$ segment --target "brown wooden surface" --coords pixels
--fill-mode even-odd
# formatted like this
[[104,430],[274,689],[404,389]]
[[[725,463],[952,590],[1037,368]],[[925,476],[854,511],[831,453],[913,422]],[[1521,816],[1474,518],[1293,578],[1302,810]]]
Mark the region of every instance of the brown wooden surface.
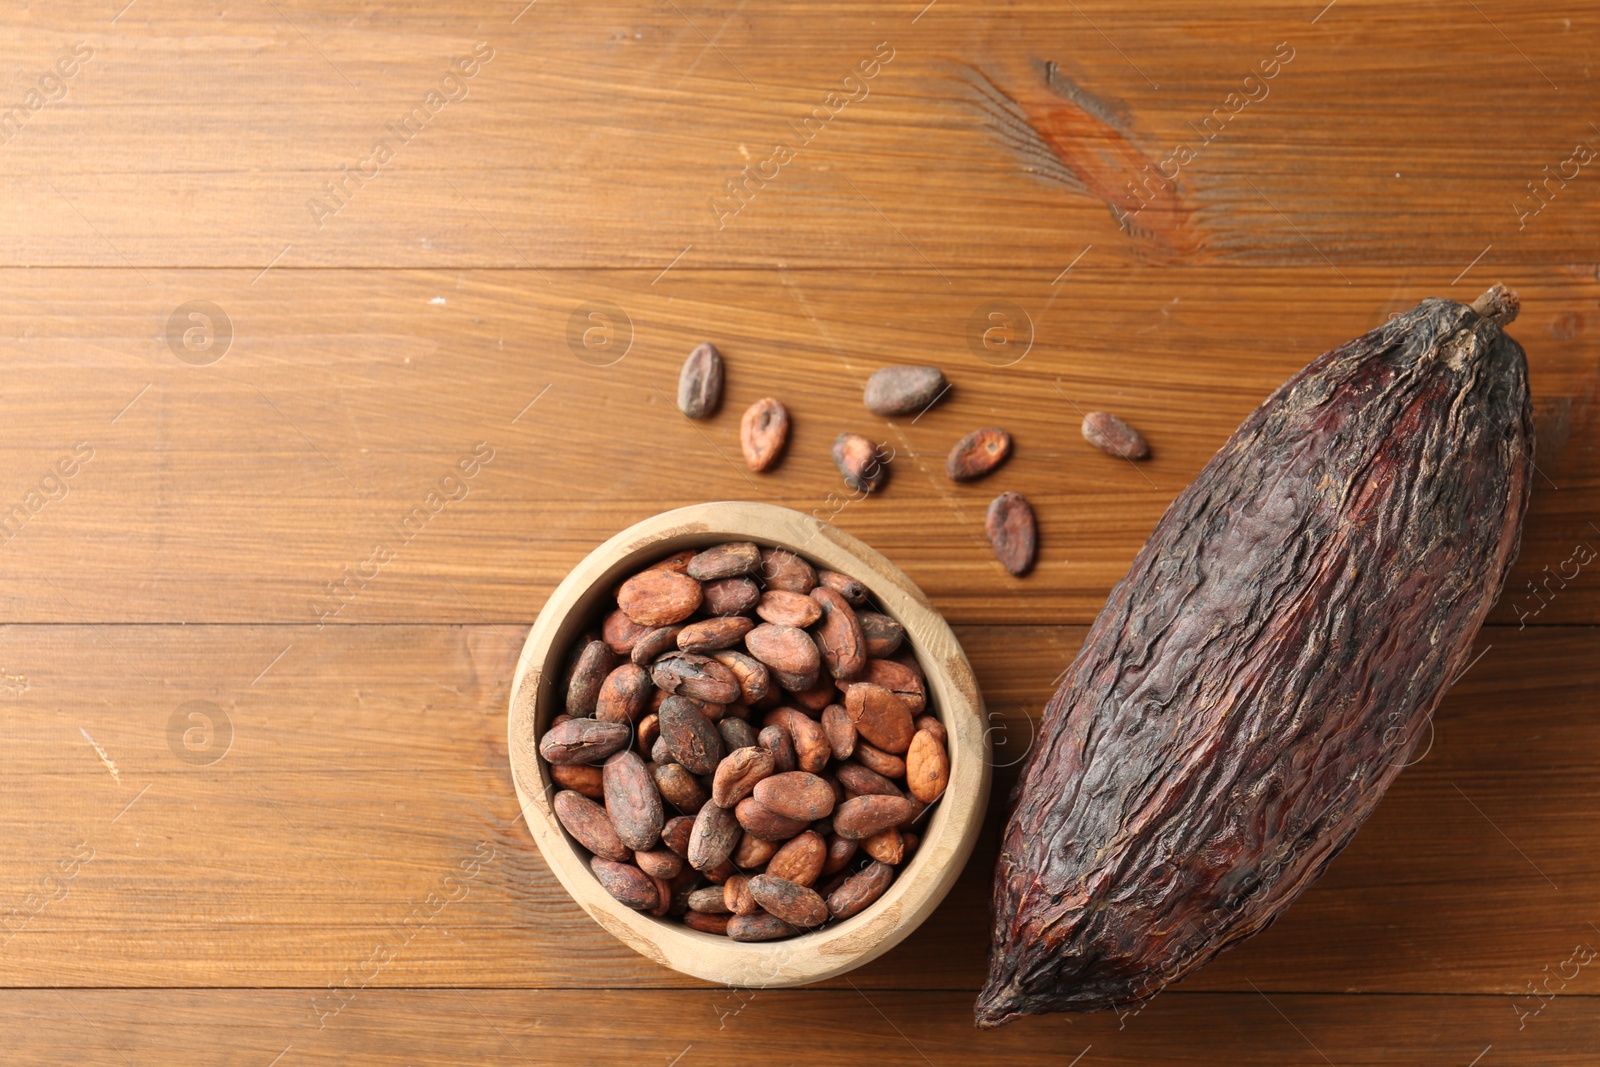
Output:
[[[1593,163],[1520,224],[1514,204],[1582,141],[1600,149],[1594,5],[1105,3],[687,4],[207,5],[112,2],[14,11],[1,30],[0,121],[77,41],[95,51],[55,100],[0,136],[0,517],[42,502],[0,539],[0,1035],[7,1063],[643,1063],[1478,1064],[1600,1063],[1600,962],[1571,972],[1574,947],[1598,947],[1600,564],[1573,568],[1575,549],[1600,546],[1600,270]],[[1161,511],[1246,413],[1304,361],[1428,295],[1469,299],[1496,279],[1518,288],[1535,401],[1539,472],[1519,563],[1470,669],[1439,711],[1432,743],[1325,877],[1271,929],[1133,1015],[1033,1019],[981,1036],[969,1024],[986,948],[986,892],[1001,804],[1051,684]],[[897,562],[957,627],[994,714],[998,759],[988,831],[948,902],[904,945],[848,977],[796,992],[720,990],[654,967],[603,933],[561,891],[518,822],[506,763],[505,702],[516,650],[545,597],[573,563],[615,530],[672,505],[743,497],[828,515]],[[494,58],[320,229],[306,205],[482,41]],[[1294,55],[1124,234],[1127,180],[1184,141],[1284,41]],[[728,179],[763,160],[882,41],[894,58],[720,230],[714,204]],[[495,456],[338,615],[317,626],[325,585],[364,560],[480,441]],[[881,420],[858,404],[865,376],[887,362],[943,365],[954,391],[921,419]],[[982,509],[1003,488],[1025,492],[1041,518],[1041,564],[1026,581],[1007,578],[982,541]],[[783,397],[796,423],[788,457],[773,475],[750,476],[737,460],[737,414],[762,395]],[[898,453],[886,491],[847,506],[826,447],[843,428],[874,434]],[[672,407],[678,363],[703,338],[718,342],[730,363],[722,413],[693,425]],[[966,430],[999,423],[1015,434],[1016,457],[986,483],[956,487],[941,475],[944,452]],[[618,305],[633,324],[627,357],[603,367],[568,347],[569,319],[595,300]],[[215,363],[183,362],[167,338],[174,309],[196,299],[222,307],[233,339]],[[1137,468],[1090,450],[1076,424],[1093,407],[1119,411],[1147,433],[1155,455]],[[1015,364],[968,344],[968,319],[991,300],[1020,307],[1035,339]],[[202,767],[170,735],[175,712],[198,699],[233,731],[226,755]],[[94,453],[62,487],[46,478],[80,444]],[[450,900],[443,879],[466,862],[477,871]]]

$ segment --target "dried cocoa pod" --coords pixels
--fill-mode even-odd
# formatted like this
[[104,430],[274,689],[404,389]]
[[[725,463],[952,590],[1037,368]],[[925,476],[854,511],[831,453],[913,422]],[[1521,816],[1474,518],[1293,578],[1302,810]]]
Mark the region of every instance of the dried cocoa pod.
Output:
[[885,795],[898,797],[903,795],[899,787],[888,777],[861,764],[846,760],[836,767],[835,774],[843,787],[857,795]]
[[1037,527],[1031,504],[1020,494],[1008,490],[996,497],[988,507],[985,521],[986,533],[994,554],[1008,572],[1015,576],[1023,576],[1032,568],[1037,554]]
[[895,826],[909,817],[912,812],[911,802],[899,796],[865,795],[844,802],[834,814],[834,832],[842,837],[858,840],[863,840],[881,831]]
[[1082,437],[1097,448],[1110,455],[1132,460],[1145,459],[1148,455],[1148,445],[1138,431],[1120,418],[1110,413],[1095,411],[1084,416],[1081,427]]
[[760,874],[750,879],[749,893],[764,910],[795,927],[804,929],[820,925],[830,918],[827,906],[821,896],[809,888],[770,874]]
[[738,700],[741,694],[738,680],[729,668],[709,657],[694,653],[678,653],[658,659],[651,668],[651,676],[656,686],[667,693],[712,703],[725,704]]
[[781,453],[787,438],[789,427],[789,417],[786,407],[775,398],[765,397],[751,404],[741,417],[740,430],[741,447],[748,467],[752,472],[761,472],[770,468]]
[[740,828],[733,812],[713,804],[705,804],[696,815],[686,857],[691,866],[700,871],[706,871],[723,863],[728,859],[739,840]]
[[741,870],[750,870],[758,868],[767,863],[780,847],[780,842],[761,838],[744,830],[739,843],[730,859],[734,866]]
[[847,709],[840,704],[831,704],[823,710],[820,721],[834,758],[843,761],[849,759],[853,753],[857,738],[857,733]]
[[651,774],[638,754],[632,751],[623,751],[608,758],[603,769],[603,784],[606,810],[623,844],[636,851],[652,849],[657,843],[664,818],[660,795]]
[[1096,1010],[1139,1003],[1272,922],[1352,838],[1405,763],[1446,688],[1469,662],[1472,643],[1515,558],[1531,480],[1532,422],[1523,351],[1501,329],[1516,313],[1515,297],[1497,286],[1471,306],[1434,298],[1310,362],[1252,413],[1165,513],[1103,609],[1044,715],[1003,840],[995,877],[992,966],[975,1014],[986,1029],[1028,1013]]
[[638,638],[649,632],[649,628],[636,623],[619,608],[607,614],[602,624],[602,639],[610,650],[617,656],[628,656]]
[[702,608],[708,615],[723,616],[743,614],[753,610],[761,595],[761,589],[753,578],[740,576],[715,580],[703,583],[702,588],[703,599]]
[[739,802],[735,809],[736,820],[748,833],[773,841],[784,841],[807,829],[807,820],[794,818],[779,814],[753,796]]
[[713,802],[724,808],[731,808],[753,792],[757,783],[773,773],[774,763],[771,753],[759,747],[733,749],[722,759],[715,770],[711,797]]
[[834,461],[849,488],[857,492],[870,493],[880,488],[888,476],[888,459],[878,445],[869,438],[856,433],[842,432],[835,440],[832,450]]
[[821,657],[808,632],[794,627],[763,623],[750,631],[745,637],[745,645],[750,654],[772,670],[792,680],[805,680],[803,685],[785,685],[789,689],[807,688],[815,684],[821,668]]
[[827,816],[834,808],[835,798],[831,787],[820,776],[804,771],[795,771],[770,775],[757,783],[753,791],[754,798],[773,812],[791,819],[807,822]]
[[703,654],[724,649],[741,642],[756,624],[751,618],[737,616],[726,616],[707,619],[684,626],[677,636],[677,645],[681,651]]
[[710,934],[726,936],[732,916],[725,914],[717,914],[689,911],[684,916],[684,923],[692,929]]
[[723,738],[726,751],[731,752],[736,749],[758,745],[757,732],[749,723],[741,719],[729,717],[717,722],[718,729]]
[[722,886],[724,897],[724,905],[732,915],[752,915],[758,912],[760,907],[749,892],[750,875],[738,873],[729,876]]
[[648,705],[652,685],[649,673],[641,667],[630,662],[622,664],[606,675],[599,688],[594,711],[595,717],[602,721],[632,723],[641,717]]
[[721,735],[714,724],[692,704],[680,697],[672,697],[663,703],[660,713],[661,738],[676,761],[695,774],[713,774],[724,755]]
[[700,583],[686,574],[657,567],[645,570],[626,580],[618,590],[617,597],[619,606],[631,620],[643,626],[656,627],[667,626],[688,619],[700,606],[704,597]]
[[687,575],[702,582],[743,576],[755,573],[760,565],[760,547],[750,542],[724,542],[702,550],[690,559],[687,566]]
[[552,809],[564,828],[585,848],[595,855],[611,860],[624,861],[631,857],[631,851],[622,841],[605,809],[593,801],[573,791],[566,790],[556,793],[552,799]]
[[661,832],[662,844],[681,857],[687,857],[688,843],[692,832],[693,818],[689,816],[676,816],[667,820]]
[[657,882],[632,864],[614,861],[596,855],[590,859],[590,868],[604,889],[615,899],[626,906],[637,910],[648,911],[656,907],[659,901],[660,892]]
[[734,916],[728,923],[725,929],[726,935],[732,940],[742,942],[758,942],[779,939],[793,936],[799,932],[797,928],[772,915],[762,912],[749,915]]
[[625,723],[604,722],[593,718],[574,718],[551,727],[540,740],[539,750],[544,759],[551,764],[597,763],[626,746],[631,738],[631,728]]
[[821,835],[813,831],[805,831],[783,845],[770,859],[765,873],[810,888],[821,874],[828,855],[827,844]]
[[681,412],[691,419],[706,419],[715,412],[719,404],[723,386],[724,368],[722,357],[716,347],[707,341],[693,348],[681,369],[677,397],[677,404]]
[[834,875],[844,870],[855,857],[859,849],[859,841],[840,837],[835,834],[828,837],[828,851],[823,870],[823,875]]
[[763,727],[758,736],[758,744],[772,754],[774,761],[774,771],[780,773],[794,771],[797,766],[797,757],[789,731],[783,727]]
[[549,767],[552,780],[562,788],[574,791],[593,800],[603,798],[602,772],[600,767],[589,764],[561,764],[551,763]]
[[897,660],[887,659],[869,659],[865,671],[855,681],[875,684],[891,691],[902,699],[913,716],[922,714],[926,707],[926,685],[919,671]]
[[900,757],[877,748],[865,740],[858,737],[853,756],[855,760],[869,769],[892,780],[905,778],[906,773],[906,765]]
[[818,775],[824,770],[833,755],[825,733],[820,723],[801,714],[794,714],[789,723],[789,730],[795,751],[798,770]]
[[895,868],[875,860],[863,870],[852,876],[828,896],[827,903],[831,915],[837,919],[846,919],[860,913],[881,897],[895,877]]
[[739,699],[747,704],[759,702],[766,695],[770,685],[770,673],[766,665],[746,653],[733,649],[720,649],[711,653],[711,657],[731,671],[739,687]]
[[898,829],[891,827],[860,840],[861,848],[875,860],[891,865],[898,865],[904,857],[905,847],[903,836]]
[[755,608],[756,615],[765,622],[803,629],[809,627],[821,618],[822,608],[811,596],[778,589],[772,589],[763,593]]
[[576,717],[592,716],[595,712],[597,699],[600,688],[615,662],[614,655],[603,640],[592,640],[585,645],[574,668],[567,691],[566,712]]
[[858,682],[847,686],[845,696],[845,706],[859,736],[879,749],[895,754],[906,753],[914,733],[912,714],[906,703],[895,693],[879,685],[869,682]]
[[965,481],[974,480],[988,474],[999,466],[1010,456],[1012,440],[1008,432],[998,427],[991,427],[974,431],[963,438],[953,446],[947,458],[946,469],[947,476],[953,481]]
[[932,366],[895,366],[882,368],[872,374],[864,390],[863,401],[869,412],[888,417],[919,413],[927,408],[944,394],[949,385],[939,368]]
[[710,798],[698,779],[689,769],[677,762],[653,764],[651,773],[656,786],[664,801],[677,811],[689,815],[697,813]]
[[715,886],[707,886],[695,890],[689,895],[688,904],[691,911],[707,914],[729,914],[731,910],[725,903],[726,886],[719,887]]
[[[656,878],[671,879],[683,870],[683,858],[665,848],[634,852],[634,862],[646,874]],[[665,896],[670,900],[670,893]]]
[[842,681],[857,677],[866,667],[865,640],[854,610],[839,592],[826,586],[820,586],[809,595],[821,608],[822,618],[815,632],[815,641],[829,674],[836,680]]
[[827,676],[826,672],[820,672],[817,682],[812,687],[787,693],[793,703],[813,714],[819,715],[822,710],[830,704],[836,702],[840,696],[839,691],[832,678]]
[[817,584],[835,590],[853,606],[865,605],[868,601],[870,592],[862,582],[839,572],[824,569],[817,572]]
[[913,737],[905,758],[907,771],[906,778],[908,789],[916,798],[930,804],[937,800],[948,786],[950,769],[948,754],[942,739],[927,730],[919,730]]
[[894,654],[900,647],[904,638],[904,629],[896,620],[880,612],[857,611],[857,619],[861,629],[867,657],[881,659]]
[[757,573],[767,589],[778,589],[806,595],[817,583],[817,573],[810,563],[789,550],[778,548],[766,548],[761,551],[761,560]]

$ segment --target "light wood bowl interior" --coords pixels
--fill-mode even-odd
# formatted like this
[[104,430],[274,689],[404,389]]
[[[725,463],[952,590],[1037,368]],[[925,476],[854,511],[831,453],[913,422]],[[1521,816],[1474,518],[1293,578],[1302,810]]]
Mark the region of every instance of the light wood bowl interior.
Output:
[[[811,516],[776,505],[731,501],[700,504],[661,513],[626,529],[596,548],[556,587],[528,635],[514,675],[509,717],[509,750],[514,782],[527,824],[543,856],[567,891],[599,924],[633,949],[663,966],[713,982],[746,987],[779,987],[805,984],[842,974],[883,954],[912,932],[939,905],[965,865],[979,832],[989,791],[991,765],[984,707],[970,664],[946,622],[904,573],[862,541]],[[567,651],[580,633],[598,624],[600,607],[619,580],[673,551],[737,540],[790,549],[820,567],[850,575],[868,587],[876,606],[900,622],[926,677],[931,707],[947,727],[951,782],[924,827],[921,844],[880,900],[857,916],[781,941],[743,944],[628,908],[606,893],[587,866],[587,853],[564,831],[550,805],[556,789],[536,745],[550,719],[562,710],[554,689]]]

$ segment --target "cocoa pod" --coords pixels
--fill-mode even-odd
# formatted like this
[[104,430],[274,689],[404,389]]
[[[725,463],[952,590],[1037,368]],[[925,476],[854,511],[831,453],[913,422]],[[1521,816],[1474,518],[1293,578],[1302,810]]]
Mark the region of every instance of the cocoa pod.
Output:
[[1149,453],[1147,443],[1137,430],[1120,418],[1110,413],[1095,411],[1084,416],[1080,429],[1085,440],[1109,455],[1132,460],[1145,459]]
[[659,657],[677,649],[677,636],[683,628],[682,624],[651,629],[636,640],[629,657],[633,663],[642,667],[647,667]]
[[725,750],[729,752],[741,748],[758,745],[757,732],[749,723],[741,719],[729,717],[718,722],[717,727],[724,740]]
[[771,753],[759,747],[749,747],[732,750],[720,762],[715,770],[711,797],[713,802],[724,808],[731,808],[751,794],[759,782],[773,773],[774,761]]
[[585,848],[597,856],[612,860],[623,861],[631,857],[631,851],[622,841],[605,809],[593,801],[573,791],[565,790],[555,794],[552,800],[552,808],[563,827]]
[[678,653],[658,659],[651,668],[651,676],[656,686],[667,693],[712,703],[725,704],[738,700],[741,694],[738,680],[732,671],[721,663],[709,657],[694,653]]
[[725,903],[726,885],[721,887],[709,886],[694,890],[688,897],[688,906],[691,911],[707,914],[729,914],[731,910]]
[[630,662],[617,667],[608,674],[600,685],[595,705],[594,716],[601,721],[631,723],[640,718],[648,704],[652,685],[649,673],[641,667]]
[[690,559],[687,566],[687,573],[690,577],[702,582],[743,576],[757,572],[760,561],[760,547],[750,542],[724,542],[703,550]]
[[774,674],[788,681],[804,682],[798,685],[785,684],[785,689],[805,689],[816,683],[821,667],[821,657],[808,632],[793,627],[762,623],[745,635],[745,647],[753,657],[768,666]]
[[840,805],[834,815],[834,832],[840,836],[857,840],[862,840],[882,830],[893,827],[910,817],[913,809],[910,801],[898,796],[876,795],[865,795],[846,801]]
[[770,673],[766,665],[749,655],[734,649],[720,649],[711,653],[711,657],[731,671],[739,688],[739,699],[748,704],[757,703],[765,697],[771,684]]
[[744,830],[739,843],[730,859],[734,866],[742,870],[749,870],[761,867],[768,862],[781,846],[779,842],[759,837]]
[[710,798],[697,777],[687,768],[678,762],[654,764],[651,773],[657,788],[664,801],[677,811],[689,815],[695,814]]
[[820,723],[801,714],[795,714],[790,719],[789,730],[796,754],[796,769],[814,774],[821,774],[832,756],[832,751],[824,731]]
[[698,871],[706,871],[726,862],[739,840],[740,828],[733,812],[713,804],[705,804],[697,813],[691,834],[686,859]]
[[771,726],[763,728],[758,735],[758,744],[772,754],[774,762],[774,772],[779,773],[793,772],[797,766],[797,757],[790,734],[786,727]]
[[732,915],[753,915],[759,911],[760,907],[749,892],[750,875],[738,873],[729,876],[722,886],[724,897],[724,906]]
[[889,417],[923,412],[948,390],[948,383],[939,368],[931,366],[895,366],[882,368],[872,374],[864,390],[863,401],[868,410],[879,415]]
[[623,844],[636,851],[651,849],[657,844],[664,819],[661,797],[649,770],[637,753],[625,750],[608,758],[603,769],[603,783],[606,810]]
[[793,936],[799,932],[797,928],[770,914],[759,912],[751,915],[735,916],[728,923],[725,929],[726,936],[735,941],[742,942],[758,942],[779,939]]
[[732,577],[707,582],[702,585],[702,608],[708,615],[723,616],[743,614],[753,610],[762,593],[759,586],[751,577]]
[[661,840],[663,845],[681,857],[686,857],[694,819],[689,816],[676,816],[667,820],[661,831]]
[[861,849],[876,860],[891,865],[897,865],[902,861],[905,849],[903,837],[899,830],[892,826],[860,840]]
[[905,758],[907,787],[916,798],[929,804],[937,800],[948,786],[950,770],[949,758],[944,743],[932,733],[926,730],[919,730],[913,737]]
[[626,906],[637,910],[648,911],[656,907],[660,897],[658,882],[631,864],[610,860],[596,855],[589,860],[591,870],[604,889],[615,899]]
[[902,699],[913,716],[922,714],[926,707],[926,685],[919,671],[897,660],[883,659],[869,659],[865,671],[855,681],[875,684],[891,691]]
[[859,842],[851,839],[840,837],[835,834],[828,837],[828,852],[823,871],[823,875],[834,875],[844,870],[855,857],[859,848]]
[[838,765],[835,770],[836,777],[844,788],[858,795],[872,795],[903,796],[902,792],[890,778],[856,762],[846,761]]
[[1031,504],[1020,494],[1008,490],[996,497],[987,508],[985,523],[986,533],[994,554],[1008,572],[1015,576],[1023,576],[1032,568],[1037,554],[1037,527]]
[[845,706],[859,736],[874,746],[890,753],[899,754],[906,752],[914,734],[912,713],[905,702],[895,693],[879,685],[869,682],[859,682],[847,686],[845,696]]
[[846,919],[860,913],[881,897],[896,876],[894,868],[879,861],[874,861],[861,871],[852,876],[827,897],[827,906],[832,916],[837,919]]
[[810,596],[779,589],[771,589],[763,593],[755,608],[756,615],[765,622],[803,629],[809,627],[821,618],[823,608]]
[[755,836],[774,841],[784,841],[807,829],[807,820],[789,817],[779,814],[753,796],[739,802],[735,809],[736,820],[746,831]]
[[676,761],[695,774],[714,774],[724,754],[721,735],[714,724],[699,710],[683,698],[674,696],[664,702],[659,713],[661,738]]
[[1010,456],[1012,445],[1011,435],[997,426],[974,431],[963,438],[954,445],[947,457],[946,474],[951,480],[958,481],[974,480],[988,474],[1002,464]]
[[815,632],[816,644],[829,674],[835,679],[842,681],[857,677],[866,667],[865,641],[854,610],[841,594],[832,588],[822,586],[813,590],[810,596],[820,607],[822,614],[820,624]]
[[754,621],[746,617],[728,616],[707,619],[684,626],[677,636],[677,645],[681,651],[702,654],[725,649],[740,642],[756,625]]
[[630,618],[619,608],[607,614],[602,624],[602,639],[610,650],[617,656],[628,656],[638,638],[649,631],[649,627],[642,626]]
[[587,643],[579,656],[569,683],[565,711],[575,717],[594,716],[599,690],[614,664],[614,655],[603,640],[594,640]]
[[754,472],[762,472],[771,467],[783,449],[789,431],[789,419],[786,407],[775,398],[765,397],[751,404],[741,417],[740,432],[741,446],[748,468]]
[[880,488],[888,476],[888,458],[876,443],[862,435],[843,431],[835,440],[832,450],[834,461],[849,488],[857,492],[870,493]]
[[552,780],[558,785],[592,799],[599,799],[603,797],[602,772],[600,767],[589,764],[563,764],[551,763],[549,767]]
[[717,914],[689,911],[684,916],[684,923],[692,929],[710,934],[726,936],[732,916],[725,914]]
[[812,886],[821,874],[828,855],[828,847],[822,836],[811,830],[798,835],[783,845],[770,859],[765,873],[807,887]]
[[690,617],[701,605],[703,597],[700,583],[686,574],[659,568],[651,568],[633,576],[623,583],[616,594],[619,607],[635,622],[643,626],[660,627],[680,622]]
[[827,816],[834,809],[835,797],[829,784],[817,775],[803,771],[795,771],[770,775],[757,783],[753,791],[754,798],[773,812],[791,819],[807,822]]
[[823,710],[820,721],[834,758],[843,761],[851,758],[857,739],[857,733],[848,711],[843,705],[831,704]]
[[868,601],[870,593],[866,586],[858,580],[838,572],[824,569],[817,572],[817,583],[835,590],[854,606],[864,605]]
[[626,746],[631,738],[631,728],[625,723],[604,722],[593,718],[574,718],[551,727],[540,740],[539,750],[544,759],[552,764],[596,763]]
[[1497,285],[1471,306],[1434,298],[1310,362],[1253,412],[1166,511],[1108,600],[1042,718],[996,863],[990,975],[976,1008],[978,1026],[991,1029],[1023,1014],[1117,1008],[1141,1002],[1274,921],[1348,843],[1403,767],[1446,689],[1470,661],[1472,643],[1516,556],[1531,480],[1533,427],[1523,351],[1501,328],[1515,315],[1515,298]]
[[817,573],[810,563],[789,550],[778,548],[766,548],[761,551],[761,560],[757,573],[767,589],[778,589],[806,595],[817,583]]
[[861,611],[856,614],[861,629],[867,657],[881,659],[894,654],[900,647],[904,638],[904,629],[896,620],[880,612]]
[[852,757],[860,764],[890,779],[903,779],[906,774],[906,765],[899,756],[882,751],[859,737]]
[[677,399],[679,410],[689,418],[700,419],[707,418],[715,412],[719,404],[723,387],[724,369],[722,357],[716,347],[707,341],[696,346],[687,358],[680,372]]
[[760,874],[750,879],[749,892],[758,904],[767,912],[797,928],[811,928],[826,922],[830,917],[826,902],[813,890],[770,874]]
[[646,874],[656,878],[671,879],[683,870],[684,858],[665,848],[634,852],[634,862]]

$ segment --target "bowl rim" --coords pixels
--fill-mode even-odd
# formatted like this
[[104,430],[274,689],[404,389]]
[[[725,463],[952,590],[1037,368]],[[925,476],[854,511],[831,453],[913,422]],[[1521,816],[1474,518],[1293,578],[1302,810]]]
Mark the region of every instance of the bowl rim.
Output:
[[[805,984],[837,976],[881,956],[911,933],[942,901],[966,865],[982,826],[990,786],[991,756],[985,707],[971,667],[951,628],[914,583],[882,554],[834,525],[786,507],[749,501],[715,501],[668,510],[635,523],[594,548],[556,585],[531,628],[516,663],[508,715],[509,759],[518,802],[541,855],[568,893],[599,925],[645,957],[681,973],[730,986],[773,988]],[[751,943],[737,942],[625,907],[604,891],[552,809],[554,784],[537,749],[538,726],[555,714],[551,692],[566,650],[615,583],[644,564],[679,549],[742,539],[793,551],[816,566],[845,573],[866,585],[878,606],[902,624],[948,736],[951,777],[913,857],[878,901],[855,917],[784,940]]]

